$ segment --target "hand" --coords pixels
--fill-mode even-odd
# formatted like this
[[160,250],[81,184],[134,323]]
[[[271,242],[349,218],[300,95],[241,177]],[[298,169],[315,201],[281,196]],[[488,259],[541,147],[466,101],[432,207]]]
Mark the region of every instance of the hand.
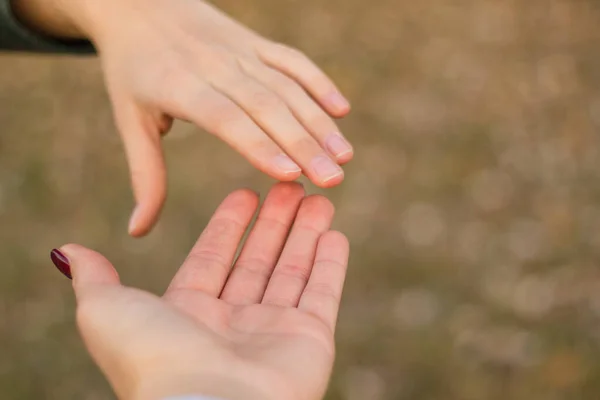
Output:
[[334,361],[334,331],[347,263],[348,245],[344,235],[329,230],[334,211],[330,202],[321,196],[304,197],[302,186],[294,183],[279,183],[269,193],[237,261],[233,262],[237,247],[257,207],[257,195],[247,190],[237,191],[228,196],[219,207],[162,298],[121,284],[113,266],[101,255],[77,245],[68,245],[60,248],[70,263],[78,306],[77,321],[87,347],[121,399],[159,400],[169,395],[204,394],[231,400],[309,400],[323,398]]
[[69,36],[85,35],[94,42],[100,54],[117,125],[122,135],[130,167],[137,205],[130,222],[130,234],[140,236],[148,232],[158,216],[166,195],[166,175],[160,139],[170,128],[174,118],[190,121],[222,139],[247,158],[252,165],[278,180],[287,181],[297,179],[302,171],[316,186],[327,187],[336,185],[343,180],[343,170],[338,166],[352,159],[353,151],[330,116],[341,117],[349,111],[349,105],[329,78],[305,56],[296,50],[268,40],[238,23],[205,2],[198,0],[13,0],[19,13],[51,33]]

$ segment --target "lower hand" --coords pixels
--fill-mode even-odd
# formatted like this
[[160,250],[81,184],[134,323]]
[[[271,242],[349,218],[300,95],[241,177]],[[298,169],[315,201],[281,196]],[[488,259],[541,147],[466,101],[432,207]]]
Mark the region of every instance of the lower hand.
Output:
[[338,232],[329,231],[334,211],[330,202],[321,196],[304,197],[302,186],[291,183],[279,183],[269,193],[238,259],[234,262],[235,251],[258,205],[257,196],[248,190],[235,191],[223,201],[162,297],[121,285],[115,269],[102,255],[77,245],[68,245],[61,248],[70,265],[78,304],[77,321],[87,347],[121,399],[157,400],[173,395],[200,394],[231,400],[310,400],[323,398],[334,361],[334,332],[347,264],[348,246],[346,238]]

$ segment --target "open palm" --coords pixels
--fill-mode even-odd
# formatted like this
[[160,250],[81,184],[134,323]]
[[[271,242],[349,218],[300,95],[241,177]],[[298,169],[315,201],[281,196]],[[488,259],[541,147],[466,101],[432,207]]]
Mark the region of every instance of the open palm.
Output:
[[62,247],[71,264],[78,303],[78,323],[87,346],[120,397],[126,399],[160,399],[166,395],[203,394],[229,399],[319,399],[325,392],[334,358],[334,331],[347,263],[348,245],[344,235],[329,230],[334,208],[325,198],[318,196],[305,197],[301,185],[281,182],[271,190],[237,259],[236,252],[258,206],[257,195],[245,189],[232,193],[219,207],[162,298],[136,289],[122,286],[112,265],[99,254],[76,245]]

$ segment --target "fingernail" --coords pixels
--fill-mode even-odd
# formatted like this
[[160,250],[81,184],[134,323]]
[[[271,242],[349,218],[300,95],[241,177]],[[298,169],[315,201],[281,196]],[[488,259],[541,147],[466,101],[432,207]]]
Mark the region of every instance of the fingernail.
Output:
[[328,102],[333,105],[336,109],[341,110],[345,110],[351,107],[347,99],[338,92],[334,92],[329,95],[327,99]]
[[278,169],[279,169],[286,173],[293,173],[300,172],[301,168],[290,158],[284,154],[280,154],[275,157],[274,162]]
[[50,256],[52,261],[58,270],[68,278],[72,279],[70,264],[68,259],[61,251],[57,249],[52,249]]
[[130,233],[134,231],[136,227],[137,223],[137,216],[139,212],[139,208],[137,206],[132,213],[128,224],[128,232]]
[[325,143],[328,149],[331,153],[337,157],[341,157],[353,151],[351,146],[340,133],[331,134],[326,138]]
[[326,182],[338,176],[343,174],[343,170],[334,162],[328,157],[321,155],[315,157],[312,161],[312,166],[315,173],[321,178],[322,182]]

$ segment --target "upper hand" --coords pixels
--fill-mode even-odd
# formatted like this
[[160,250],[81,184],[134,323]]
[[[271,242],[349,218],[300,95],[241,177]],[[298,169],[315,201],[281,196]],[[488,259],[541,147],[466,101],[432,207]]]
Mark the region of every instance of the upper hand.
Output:
[[220,206],[162,297],[121,285],[114,267],[101,255],[77,245],[67,245],[61,249],[70,261],[74,287],[78,303],[78,323],[88,349],[105,374],[120,398],[152,400],[174,395],[195,394],[211,395],[230,400],[278,399],[307,400],[320,399],[325,392],[334,359],[334,332],[348,257],[348,245],[344,235],[329,230],[334,208],[325,198],[318,196],[305,197],[300,184],[283,183],[275,186],[267,197],[240,255],[231,269],[237,247],[257,207],[257,196],[251,192],[243,190],[232,193]]
[[242,154],[255,167],[281,181],[295,180],[302,172],[319,187],[335,186],[343,180],[343,170],[338,166],[352,159],[353,149],[343,137],[332,118],[344,116],[349,110],[349,105],[330,79],[311,61],[299,51],[271,41],[248,29],[201,0],[79,0],[84,10],[81,25],[96,44],[102,61],[117,124],[126,148],[137,206],[130,222],[130,233],[135,236],[143,235],[152,227],[164,202],[166,190],[166,175],[160,139],[170,128],[173,118],[190,121],[220,138]]

